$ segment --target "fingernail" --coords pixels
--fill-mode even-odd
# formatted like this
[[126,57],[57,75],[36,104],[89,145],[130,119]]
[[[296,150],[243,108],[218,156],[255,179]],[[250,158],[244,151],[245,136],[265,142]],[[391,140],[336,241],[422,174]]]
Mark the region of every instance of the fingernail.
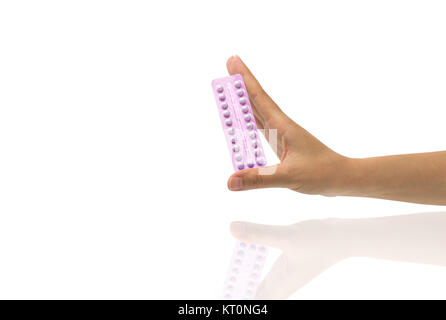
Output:
[[232,177],[229,182],[229,189],[235,191],[237,190],[241,190],[243,187],[243,183],[242,178],[238,177]]

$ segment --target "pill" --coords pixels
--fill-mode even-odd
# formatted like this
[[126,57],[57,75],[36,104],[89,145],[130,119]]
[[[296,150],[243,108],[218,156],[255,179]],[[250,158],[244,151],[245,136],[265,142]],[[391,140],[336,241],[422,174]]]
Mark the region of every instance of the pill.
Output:
[[247,166],[250,168],[254,167],[254,161],[252,160],[248,160],[247,162]]
[[252,130],[253,128],[253,123],[248,123],[246,126],[248,130]]
[[234,86],[237,88],[241,88],[241,82],[238,80],[237,79],[234,83]]
[[265,253],[266,252],[266,248],[262,246],[262,248],[261,246],[259,250],[261,251],[259,252]]
[[243,250],[239,250],[237,253],[237,254],[239,257],[243,257],[244,253],[244,251]]
[[258,277],[258,274],[256,273],[252,273],[251,275],[251,279],[252,278],[254,279]]
[[236,143],[236,138],[235,137],[231,137],[230,140],[231,143],[234,144]]
[[223,91],[223,86],[221,85],[217,85],[216,90],[217,88],[217,92],[222,93]]
[[253,148],[257,148],[258,144],[257,145],[257,140],[253,140],[252,142],[252,146]]
[[234,158],[235,158],[236,161],[241,161],[242,160],[242,156],[240,154],[236,154]]
[[227,119],[226,121],[225,119],[225,124],[228,126],[232,126],[233,123],[231,119]]
[[233,273],[237,274],[239,271],[239,269],[237,268],[233,268],[232,271]]
[[244,113],[248,113],[249,111],[248,105],[247,107],[246,105],[241,108],[243,112]]
[[231,291],[235,288],[233,286],[229,285],[228,287],[227,285],[227,290],[230,291]]
[[236,281],[236,277],[231,277],[230,280],[231,282],[235,282]]
[[245,105],[247,101],[246,98],[243,97],[239,99],[239,103],[242,105]]
[[253,244],[251,244],[250,247],[251,250],[256,250],[256,246]]
[[238,145],[234,145],[232,148],[233,152],[239,152],[240,151],[240,147]]
[[241,265],[242,263],[243,262],[239,259],[236,259],[235,262],[236,265]]
[[238,91],[237,89],[237,94],[240,98],[241,97],[244,95],[244,90],[240,89]]
[[242,248],[246,248],[247,245],[245,244],[247,243],[241,242],[240,243],[240,247]]
[[252,130],[249,134],[249,137],[252,139],[256,138],[256,133],[253,131]]
[[224,110],[226,111],[222,111],[224,112],[222,113],[225,118],[229,118],[230,117],[230,113],[229,110]]
[[222,101],[226,100],[225,99],[225,97],[224,93],[220,93],[222,94],[219,94],[219,99]]
[[228,128],[228,134],[230,135],[234,135],[235,131],[234,128],[230,128],[229,130]]
[[246,114],[244,117],[245,121],[248,122],[251,120],[251,115],[250,114]]
[[221,105],[221,107],[224,111],[225,110],[229,107],[228,106],[227,102],[223,102]]
[[264,159],[261,157],[260,157],[256,159],[257,164],[262,165],[264,164]]
[[258,157],[262,154],[261,153],[260,149],[256,149],[254,152],[255,156]]
[[238,165],[238,169],[240,170],[244,169],[244,164],[243,163],[239,163]]

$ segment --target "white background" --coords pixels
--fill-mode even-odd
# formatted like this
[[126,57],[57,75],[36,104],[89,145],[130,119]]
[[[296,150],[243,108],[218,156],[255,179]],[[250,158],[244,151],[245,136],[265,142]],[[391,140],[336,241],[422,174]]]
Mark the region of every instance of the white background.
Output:
[[[233,219],[272,224],[286,224],[314,218],[371,217],[441,210],[445,208],[368,199],[332,198],[300,195],[287,190],[260,190],[235,194],[226,189],[226,181],[232,171],[210,84],[212,79],[226,75],[226,58],[238,53],[285,112],[335,151],[351,157],[445,150],[446,60],[446,3],[438,1],[223,1],[1,1],[0,6],[0,298],[219,298],[234,241],[227,228]],[[364,259],[352,259],[340,263],[297,292],[292,298],[446,298],[446,268]],[[269,163],[278,161],[269,154]]]

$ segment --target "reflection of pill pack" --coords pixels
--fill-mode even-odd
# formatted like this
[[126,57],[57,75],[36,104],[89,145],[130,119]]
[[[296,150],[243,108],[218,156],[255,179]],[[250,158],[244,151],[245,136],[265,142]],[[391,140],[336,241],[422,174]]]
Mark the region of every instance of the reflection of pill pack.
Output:
[[264,156],[255,121],[251,108],[247,92],[241,75],[237,74],[232,76],[213,80],[212,84],[217,104],[223,127],[235,170],[240,170],[246,168],[260,167],[264,166],[266,162]]
[[[229,77],[222,78],[212,81],[212,85],[216,100],[223,128],[235,170],[241,170],[246,168],[263,167],[266,163],[261,143],[259,139],[258,133],[245,85],[241,75],[237,74]],[[237,241],[233,254],[228,273],[226,279],[223,294],[225,299],[252,299],[255,294],[267,255],[267,248],[263,246]]]

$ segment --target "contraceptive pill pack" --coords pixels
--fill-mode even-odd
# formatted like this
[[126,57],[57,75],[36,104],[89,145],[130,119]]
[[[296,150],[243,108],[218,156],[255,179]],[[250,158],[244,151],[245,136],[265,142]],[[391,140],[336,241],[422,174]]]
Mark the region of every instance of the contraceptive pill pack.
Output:
[[[266,161],[245,84],[243,78],[239,73],[231,76],[213,80],[212,85],[224,133],[235,171],[251,168],[262,167],[266,165]],[[223,295],[224,299],[253,299],[259,282],[267,255],[267,248],[263,246],[237,241],[235,246],[224,286]]]

